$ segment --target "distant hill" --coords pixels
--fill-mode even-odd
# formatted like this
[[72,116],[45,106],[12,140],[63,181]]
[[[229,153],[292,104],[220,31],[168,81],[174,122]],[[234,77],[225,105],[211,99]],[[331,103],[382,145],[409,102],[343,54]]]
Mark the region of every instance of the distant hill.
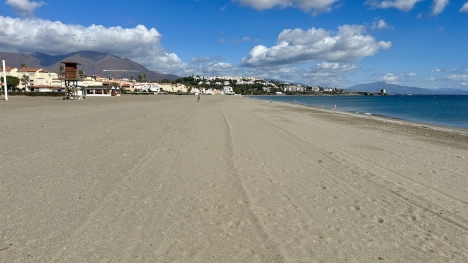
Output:
[[[6,66],[19,68],[22,63],[26,64],[27,67],[40,67],[55,72],[59,72],[60,62],[63,61],[72,61],[82,64],[77,67],[84,71],[85,75],[97,75],[102,77],[125,78],[130,78],[132,76],[137,80],[139,75],[145,74],[148,81],[155,81],[165,79],[174,80],[180,77],[170,74],[164,74],[149,70],[145,67],[127,58],[121,58],[108,53],[92,51],[80,51],[64,55],[50,55],[38,52],[30,54],[24,53],[12,53],[0,52],[0,57],[6,61]],[[137,72],[105,72],[102,70],[128,70],[139,71]]]
[[356,92],[379,92],[383,89],[385,89],[387,93],[392,94],[435,94],[439,95],[443,94],[452,95],[468,95],[468,91],[464,90],[451,88],[435,89],[436,90],[414,87],[402,86],[388,83],[384,82],[373,82],[375,83],[361,84],[355,85],[347,89]]

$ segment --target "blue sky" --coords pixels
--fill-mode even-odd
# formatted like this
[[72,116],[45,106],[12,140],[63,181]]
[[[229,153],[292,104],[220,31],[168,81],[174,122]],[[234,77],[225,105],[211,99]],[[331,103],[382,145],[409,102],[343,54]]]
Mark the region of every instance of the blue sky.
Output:
[[468,0],[367,0],[361,1],[339,0],[161,0],[155,1],[133,0],[94,1],[88,0],[73,1],[55,0],[34,1],[24,0],[5,0],[0,8],[0,52],[41,52],[53,55],[85,50],[107,52],[122,57],[127,57],[157,72],[174,74],[180,76],[198,75],[203,76],[252,76],[260,78],[270,78],[313,85],[347,88],[355,84],[382,81],[402,85],[430,88],[454,87],[468,90]]

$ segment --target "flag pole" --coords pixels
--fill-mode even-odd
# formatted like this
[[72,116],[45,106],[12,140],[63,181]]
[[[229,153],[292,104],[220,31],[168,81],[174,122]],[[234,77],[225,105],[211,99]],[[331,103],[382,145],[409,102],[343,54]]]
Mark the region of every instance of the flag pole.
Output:
[[2,60],[3,68],[4,85],[5,96],[5,100],[8,100],[7,87],[6,71],[5,64],[5,60]]

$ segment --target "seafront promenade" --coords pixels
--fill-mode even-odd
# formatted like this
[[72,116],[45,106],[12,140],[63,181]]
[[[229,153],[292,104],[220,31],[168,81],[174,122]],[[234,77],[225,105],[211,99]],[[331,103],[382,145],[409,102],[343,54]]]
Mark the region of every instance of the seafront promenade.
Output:
[[464,130],[439,129],[380,120],[376,118],[230,96],[202,96],[199,104],[195,96],[123,96],[113,98],[89,98],[79,101],[65,101],[55,98],[9,97],[8,101],[0,101],[0,262],[464,262],[468,256],[468,136]]

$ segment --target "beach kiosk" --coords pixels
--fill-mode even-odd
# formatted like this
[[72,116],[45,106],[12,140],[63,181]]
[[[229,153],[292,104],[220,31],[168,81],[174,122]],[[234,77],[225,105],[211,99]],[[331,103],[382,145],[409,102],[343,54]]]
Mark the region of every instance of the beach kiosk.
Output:
[[75,99],[78,97],[77,92],[78,85],[78,81],[82,79],[78,76],[77,65],[80,65],[80,63],[68,61],[63,61],[62,64],[64,64],[64,73],[63,71],[59,78],[63,79],[65,83],[66,92],[66,96],[65,99]]

